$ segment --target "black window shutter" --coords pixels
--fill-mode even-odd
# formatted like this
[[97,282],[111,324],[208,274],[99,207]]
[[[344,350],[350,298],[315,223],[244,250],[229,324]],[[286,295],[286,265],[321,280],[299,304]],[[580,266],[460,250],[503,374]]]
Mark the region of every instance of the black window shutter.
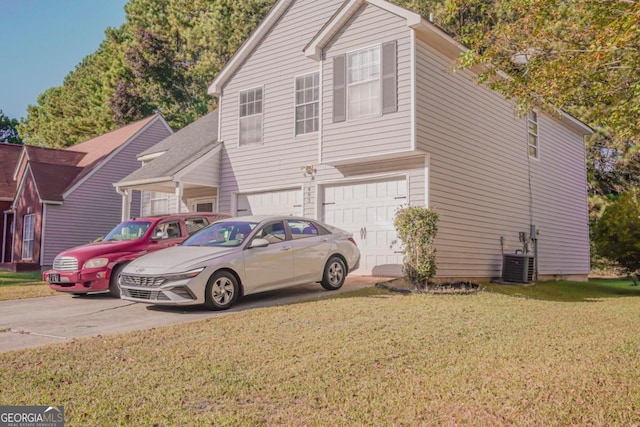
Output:
[[333,122],[342,122],[346,120],[346,55],[342,55],[334,56],[333,61]]
[[397,54],[396,41],[383,43],[382,48],[382,114],[397,112]]

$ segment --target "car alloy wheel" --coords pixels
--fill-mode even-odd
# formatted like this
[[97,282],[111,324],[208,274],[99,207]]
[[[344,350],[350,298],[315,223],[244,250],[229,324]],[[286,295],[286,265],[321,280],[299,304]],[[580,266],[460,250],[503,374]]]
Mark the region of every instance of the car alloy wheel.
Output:
[[215,310],[222,310],[227,309],[233,305],[237,300],[239,296],[239,286],[237,280],[234,275],[226,271],[219,271],[213,275],[210,279],[206,289],[205,302],[208,308]]
[[335,290],[340,288],[344,283],[346,276],[346,267],[344,261],[340,258],[336,256],[332,256],[329,260],[326,265],[322,281],[321,283],[324,288],[328,290]]

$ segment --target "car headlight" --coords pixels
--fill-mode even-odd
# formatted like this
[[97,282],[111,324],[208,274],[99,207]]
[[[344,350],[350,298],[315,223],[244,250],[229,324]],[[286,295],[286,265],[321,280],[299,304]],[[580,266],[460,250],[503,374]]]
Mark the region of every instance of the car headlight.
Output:
[[205,268],[203,266],[202,268],[198,268],[187,272],[169,275],[164,275],[163,277],[168,281],[176,281],[190,279],[195,277],[199,275]]
[[98,268],[106,266],[109,262],[109,258],[93,258],[88,261],[84,264],[84,268],[88,269],[93,268]]

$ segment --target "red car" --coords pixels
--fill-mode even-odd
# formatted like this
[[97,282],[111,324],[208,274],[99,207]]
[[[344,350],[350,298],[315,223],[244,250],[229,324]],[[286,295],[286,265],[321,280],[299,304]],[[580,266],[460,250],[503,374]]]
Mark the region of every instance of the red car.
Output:
[[192,213],[184,214],[144,217],[134,219],[120,223],[100,241],[72,248],[59,254],[54,260],[52,269],[43,273],[43,280],[49,282],[50,287],[57,291],[79,294],[108,291],[114,297],[120,297],[120,290],[117,278],[126,264],[142,255],[179,244],[196,231],[219,219],[227,218],[231,215],[212,213]]

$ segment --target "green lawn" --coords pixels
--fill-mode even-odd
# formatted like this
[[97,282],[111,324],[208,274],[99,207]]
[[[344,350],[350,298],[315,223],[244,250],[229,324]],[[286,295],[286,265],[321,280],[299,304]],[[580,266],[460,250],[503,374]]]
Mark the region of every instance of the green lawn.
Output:
[[483,285],[487,291],[515,296],[552,301],[563,301],[568,302],[585,301],[602,298],[607,298],[629,296],[640,296],[640,286],[634,286],[632,280],[620,280],[600,279],[587,282],[553,281],[542,282],[532,285],[509,285],[491,284]]
[[56,295],[58,293],[49,288],[48,284],[42,281],[42,277],[40,271],[32,272],[19,272],[19,273],[4,271],[0,271],[0,301],[38,297]]
[[[294,425],[320,426],[437,425],[502,426],[584,425],[631,426],[640,421],[640,336],[634,326],[640,315],[640,300],[632,297],[608,298],[570,303],[509,296],[487,291],[471,295],[405,295],[369,288],[334,298],[237,312],[203,321],[119,335],[82,339],[75,342],[0,354],[0,405],[64,405],[68,426],[103,425],[194,426],[198,425],[253,426]],[[607,289],[625,285],[605,282]]]

